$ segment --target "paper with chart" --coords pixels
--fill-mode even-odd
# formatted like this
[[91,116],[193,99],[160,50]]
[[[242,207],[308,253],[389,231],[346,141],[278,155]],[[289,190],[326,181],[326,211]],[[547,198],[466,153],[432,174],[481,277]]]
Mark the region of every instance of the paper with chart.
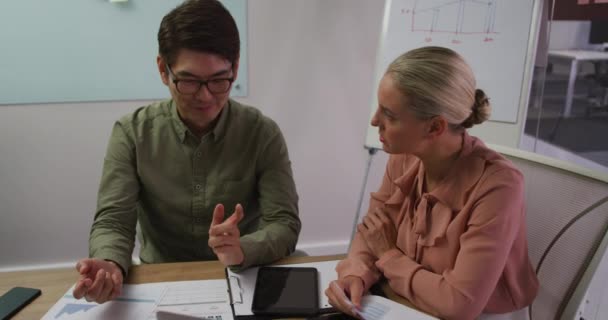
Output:
[[[232,297],[235,316],[240,316],[253,315],[251,308],[253,300],[253,295],[257,277],[258,267],[251,268],[239,273],[234,273],[228,269],[228,280],[230,283],[230,290]],[[319,286],[320,308],[323,309],[332,307],[329,303],[327,298],[324,293],[325,289],[329,286],[330,282],[337,279],[335,268],[339,260],[334,260],[330,261],[283,265],[287,267],[313,267],[317,269],[319,278]]]
[[362,303],[362,310],[358,313],[364,320],[384,320],[397,319],[420,320],[438,320],[436,318],[383,297],[372,295],[363,296]]
[[130,285],[123,285],[123,293],[115,300],[102,304],[88,302],[84,299],[77,300],[72,296],[73,286],[66,293],[45,315],[42,320],[101,319],[157,320],[156,313],[160,310],[180,314],[194,316],[200,319],[217,320],[232,320],[233,318],[230,306],[227,285],[225,279],[215,280],[187,281],[153,283]]

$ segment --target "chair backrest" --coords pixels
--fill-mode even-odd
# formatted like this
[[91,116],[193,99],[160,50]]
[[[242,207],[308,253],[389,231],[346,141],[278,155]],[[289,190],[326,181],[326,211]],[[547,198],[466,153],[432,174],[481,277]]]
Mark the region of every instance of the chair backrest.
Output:
[[565,162],[521,150],[494,145],[492,148],[510,159],[525,177],[529,254],[540,281],[540,290],[530,309],[531,319],[573,319],[608,244],[606,233],[608,226],[608,175],[590,170]]

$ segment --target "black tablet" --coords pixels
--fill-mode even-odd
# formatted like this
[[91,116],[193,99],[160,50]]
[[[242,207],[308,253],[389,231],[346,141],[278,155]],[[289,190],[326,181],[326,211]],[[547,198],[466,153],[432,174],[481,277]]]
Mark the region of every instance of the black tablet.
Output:
[[252,306],[252,312],[257,315],[303,316],[308,316],[317,314],[319,310],[319,298],[317,268],[303,267],[260,267],[258,271]]

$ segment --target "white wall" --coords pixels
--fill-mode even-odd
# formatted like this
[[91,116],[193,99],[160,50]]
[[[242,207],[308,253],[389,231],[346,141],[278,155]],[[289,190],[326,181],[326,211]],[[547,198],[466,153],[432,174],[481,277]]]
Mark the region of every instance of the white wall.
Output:
[[0,217],[0,267],[46,263],[57,263],[73,260],[80,256],[86,256],[88,233],[95,207],[96,195],[105,148],[113,120],[141,103],[122,102],[118,103],[90,103],[55,105],[0,106]]
[[593,48],[594,45],[589,44],[590,21],[564,21],[559,20],[555,21],[551,21],[550,24],[549,49],[553,50],[564,49],[574,49]]
[[[367,154],[363,147],[369,113],[369,103],[373,89],[371,85],[384,4],[380,1],[356,0],[256,0],[248,1],[250,96],[239,101],[256,106],[279,123],[287,140],[300,199],[300,212],[303,225],[299,247],[316,254],[345,252],[350,234],[363,176]],[[71,264],[88,253],[88,234],[94,212],[103,156],[113,121],[148,101],[123,101],[119,102],[0,106],[0,270],[15,268]]]
[[[591,24],[590,21],[550,21],[549,50],[581,49],[588,50],[602,50],[602,44],[589,44],[589,36]],[[559,74],[568,75],[570,71],[570,65],[567,61],[559,60],[554,60],[552,72]],[[588,74],[594,72],[594,68],[592,63],[579,63],[579,74]]]

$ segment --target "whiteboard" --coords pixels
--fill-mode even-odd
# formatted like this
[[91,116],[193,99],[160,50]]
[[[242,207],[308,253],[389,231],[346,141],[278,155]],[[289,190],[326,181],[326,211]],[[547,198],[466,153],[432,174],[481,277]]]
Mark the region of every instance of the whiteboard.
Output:
[[[166,86],[162,84],[156,64],[156,58],[158,53],[157,34],[162,17],[182,2],[182,0],[131,0],[114,4],[107,0],[19,0],[15,1],[0,1],[0,38],[2,42],[0,58],[0,104],[47,103],[122,100],[152,100],[168,98],[170,94]],[[232,96],[247,96],[247,57],[246,0],[223,0],[222,2],[235,18],[241,39],[241,53],[239,75],[233,86]]]
[[[533,32],[538,20],[533,12],[536,0],[386,0],[381,38],[378,50],[371,107],[370,120],[377,107],[377,89],[381,78],[390,62],[406,51],[425,46],[439,46],[451,48],[464,57],[474,71],[477,81],[477,87],[484,90],[490,99],[492,106],[491,121],[510,123],[516,123],[519,109],[523,107],[520,102],[522,94],[527,94],[526,75],[532,72],[532,64],[525,63],[534,58],[534,42],[529,40],[535,36]],[[365,146],[369,148],[382,148],[376,128],[368,124]]]

